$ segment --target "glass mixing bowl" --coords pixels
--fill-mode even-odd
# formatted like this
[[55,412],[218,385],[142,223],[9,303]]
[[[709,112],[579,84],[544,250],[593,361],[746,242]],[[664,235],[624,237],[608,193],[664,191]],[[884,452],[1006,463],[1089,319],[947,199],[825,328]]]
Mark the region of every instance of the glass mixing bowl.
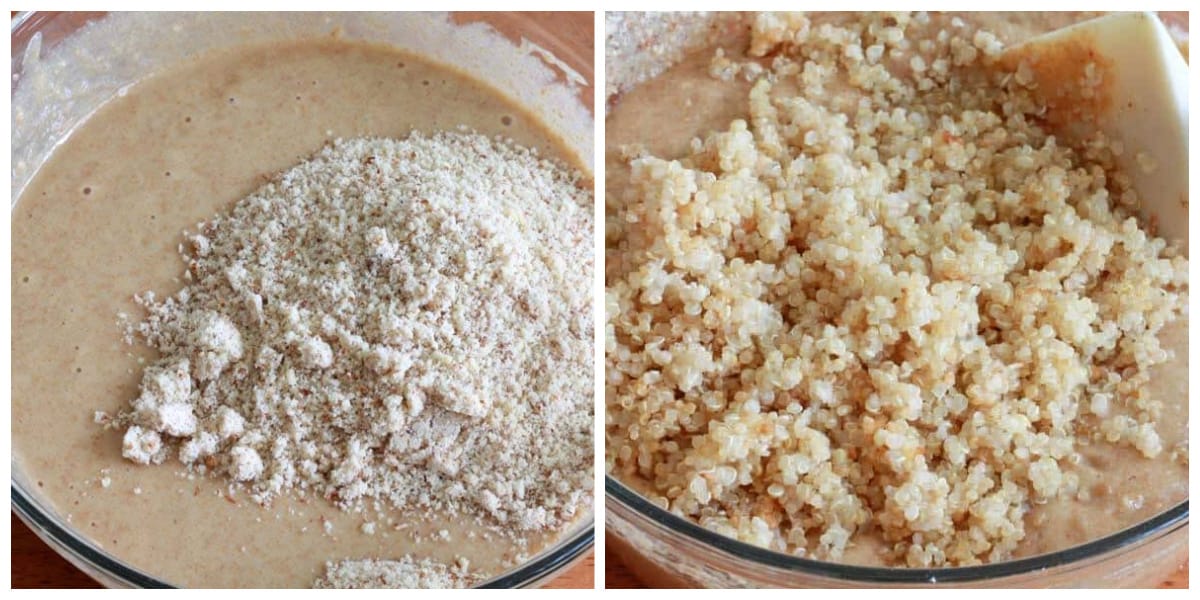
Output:
[[[425,52],[514,94],[519,102],[540,116],[546,124],[560,134],[582,164],[591,167],[593,74],[590,20],[585,29],[566,27],[546,14],[498,13],[462,13],[451,16],[455,24],[483,22],[514,45],[534,43],[545,67],[540,74],[542,85],[515,85],[514,74],[489,65],[487,56],[472,58],[466,51],[439,57],[436,51]],[[13,206],[31,175],[59,142],[78,124],[112,96],[176,57],[149,56],[111,57],[110,68],[85,84],[67,82],[70,92],[37,116],[42,127],[23,126],[14,119],[13,139]],[[15,454],[12,459],[11,499],[13,512],[46,543],[77,567],[107,587],[171,587],[170,583],[127,564],[80,533],[43,500]],[[99,57],[55,51],[56,47],[94,21],[104,18],[106,13],[25,12],[16,16],[11,25],[13,96],[22,85],[37,84],[36,78],[26,79],[26,61],[29,56],[81,63],[80,72]],[[347,37],[387,42],[416,51],[455,46],[428,32],[418,35],[413,47],[396,39],[392,25],[403,31],[405,13],[369,15],[354,13],[264,15],[242,12],[240,19],[272,18],[278,22],[258,33],[258,40],[277,39],[313,28],[340,26]],[[487,588],[537,587],[545,584],[581,561],[592,550],[594,539],[593,515],[590,509],[553,544],[517,567],[480,585]],[[188,40],[189,48],[179,48],[179,55],[244,42],[245,31],[232,35]]]
[[[778,553],[715,533],[657,506],[610,475],[605,480],[605,511],[606,544],[644,584],[660,587],[748,588],[753,587],[809,588],[952,587],[1154,587],[1187,561],[1189,508],[1187,500],[1125,530],[1058,552],[981,566],[931,569],[883,568],[830,563]],[[606,95],[610,104],[644,78],[661,72],[671,61],[687,52],[707,45],[710,34],[722,31],[720,16],[626,13],[615,19],[610,12],[609,26],[627,27],[625,40],[606,30]],[[1164,219],[1186,218],[1173,203],[1167,207],[1147,207]],[[1177,15],[1164,15],[1166,22],[1185,29],[1187,23]],[[661,55],[643,51],[652,44]]]
[[1154,587],[1179,567],[1188,556],[1188,504],[1187,500],[1151,519],[1114,534],[1069,549],[1033,557],[979,566],[931,569],[882,568],[839,564],[794,557],[741,542],[708,530],[656,506],[612,477],[606,477],[606,543],[642,582],[657,587],[705,587],[728,588],[761,587],[809,588],[951,587]]

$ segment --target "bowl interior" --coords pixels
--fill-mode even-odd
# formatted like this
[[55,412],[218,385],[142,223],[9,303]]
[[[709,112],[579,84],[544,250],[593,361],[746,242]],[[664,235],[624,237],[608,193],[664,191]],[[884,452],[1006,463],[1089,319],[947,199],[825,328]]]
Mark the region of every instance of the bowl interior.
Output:
[[[545,15],[476,13],[450,15],[443,13],[124,13],[110,17],[105,13],[33,13],[18,15],[12,25],[13,59],[13,205],[27,183],[60,142],[102,105],[152,73],[205,51],[238,45],[328,35],[388,43],[462,70],[510,95],[514,101],[537,115],[549,129],[559,134],[578,165],[591,166],[593,124],[590,97],[593,78],[590,29]],[[106,584],[161,588],[169,584],[124,563],[79,532],[42,498],[14,455],[12,467],[13,509],[32,530],[79,567]],[[540,584],[569,566],[591,548],[594,537],[590,504],[554,543],[515,568],[484,583],[483,587],[526,587]]]

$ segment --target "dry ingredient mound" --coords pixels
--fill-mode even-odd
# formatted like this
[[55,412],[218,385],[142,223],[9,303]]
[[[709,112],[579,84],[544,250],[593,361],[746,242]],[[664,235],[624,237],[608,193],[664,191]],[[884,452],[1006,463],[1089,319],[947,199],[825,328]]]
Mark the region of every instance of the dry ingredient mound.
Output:
[[177,459],[195,471],[235,479],[261,504],[291,490],[322,495],[347,510],[378,499],[398,508],[446,511],[523,532],[563,527],[590,499],[592,451],[591,191],[581,188],[578,174],[509,142],[466,133],[413,134],[405,140],[363,139],[337,141],[236,204],[231,212],[205,223],[181,245],[189,285],[162,302],[149,292],[139,297],[150,316],[129,328],[128,342],[139,336],[162,355],[145,369],[138,398],[115,422],[126,426],[124,456],[141,464]]
[[482,582],[485,578],[471,571],[468,561],[460,559],[454,564],[448,564],[428,559],[417,559],[410,556],[405,556],[397,560],[351,560],[326,563],[326,574],[314,582],[315,589],[431,589],[468,588]]
[[[630,148],[631,182],[609,205],[606,266],[607,468],[660,505],[725,535],[782,552],[836,561],[860,532],[875,532],[885,543],[889,562],[918,568],[1006,560],[1025,536],[1024,519],[1033,506],[1057,497],[1087,497],[1072,466],[1080,461],[1079,444],[1115,444],[1134,448],[1147,458],[1186,461],[1187,447],[1165,448],[1155,428],[1163,401],[1143,393],[1152,368],[1172,358],[1157,338],[1162,327],[1187,315],[1188,261],[1180,246],[1157,237],[1136,219],[1137,195],[1115,164],[1120,145],[1098,135],[1070,146],[1046,130],[1027,65],[1005,70],[995,63],[1004,46],[996,36],[960,20],[901,13],[812,18],[801,14],[762,14],[753,19],[748,61],[715,52],[711,75],[752,81],[747,117],[694,142],[688,156],[670,161]],[[1102,85],[1099,76],[1078,85]]]

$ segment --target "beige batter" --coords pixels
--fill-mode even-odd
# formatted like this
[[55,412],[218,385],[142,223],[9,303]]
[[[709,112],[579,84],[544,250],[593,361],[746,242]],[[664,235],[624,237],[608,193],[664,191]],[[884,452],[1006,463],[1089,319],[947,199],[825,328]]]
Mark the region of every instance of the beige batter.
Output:
[[[630,175],[628,161],[622,158],[622,146],[639,145],[652,155],[668,159],[687,155],[690,140],[727,127],[733,119],[748,119],[748,95],[752,84],[740,78],[725,82],[708,75],[713,47],[695,52],[654,79],[640,84],[618,98],[606,119],[606,202],[610,207],[622,202]],[[1087,501],[1063,498],[1033,508],[1026,520],[1027,535],[1016,555],[1029,556],[1066,548],[1122,530],[1178,504],[1188,497],[1188,465],[1172,459],[1167,452],[1151,461],[1132,448],[1102,444],[1078,448],[1086,460],[1078,467],[1082,489],[1090,490],[1092,498]],[[1188,357],[1187,322],[1181,319],[1163,330],[1162,346],[1174,350],[1176,359],[1158,370],[1147,393],[1164,399],[1165,406],[1157,428],[1167,450],[1188,439],[1187,364]],[[962,17],[982,24],[1006,41],[1023,39],[1039,32],[1056,29],[1091,15],[1056,13],[1029,15],[973,13]],[[883,542],[870,531],[859,533],[844,555],[844,563],[881,565]],[[744,61],[748,38],[744,29],[734,29],[717,43],[730,57]],[[610,255],[605,262],[608,272],[620,272]],[[638,481],[628,481],[636,490]]]
[[[277,172],[300,162],[333,138],[363,136],[401,137],[414,129],[429,132],[466,126],[488,135],[503,135],[565,161],[571,156],[560,140],[500,93],[459,73],[389,47],[329,39],[227,50],[149,78],[99,110],[61,145],[25,190],[13,213],[13,473],[86,537],[131,566],[178,586],[308,586],[323,572],[325,561],[349,558],[397,558],[407,553],[452,562],[457,555],[469,559],[472,569],[500,574],[555,540],[553,535],[520,548],[499,534],[446,516],[425,521],[410,513],[344,514],[319,498],[283,499],[264,509],[215,480],[182,477],[179,462],[143,468],[121,458],[121,432],[104,430],[92,421],[95,410],[115,413],[137,395],[143,353],[122,343],[117,314],[141,315],[131,295],[149,289],[162,296],[177,291],[183,266],[176,252],[181,232],[231,206]],[[365,520],[379,522],[372,536],[359,530]]]

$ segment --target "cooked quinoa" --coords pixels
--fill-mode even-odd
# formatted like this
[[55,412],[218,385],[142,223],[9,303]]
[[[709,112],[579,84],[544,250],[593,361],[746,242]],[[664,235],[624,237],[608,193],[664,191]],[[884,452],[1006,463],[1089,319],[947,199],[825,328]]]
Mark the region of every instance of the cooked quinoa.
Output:
[[[1024,519],[1033,504],[1087,493],[1074,470],[1082,443],[1122,444],[1160,461],[1187,454],[1165,447],[1154,427],[1162,403],[1144,393],[1151,367],[1172,359],[1157,337],[1162,327],[1187,315],[1187,260],[1181,247],[1158,238],[1136,215],[1139,197],[1115,166],[1122,147],[1098,134],[1068,143],[1047,132],[1026,66],[1000,67],[1001,39],[960,20],[877,14],[833,18],[764,14],[753,19],[747,61],[714,53],[711,75],[753,81],[747,117],[692,143],[688,156],[669,161],[630,147],[631,186],[607,211],[606,336],[607,469],[661,506],[732,538],[796,555],[837,561],[859,531],[878,531],[894,564],[923,568],[1006,560],[1025,536]],[[1088,85],[1103,85],[1097,69],[1088,69]]]

